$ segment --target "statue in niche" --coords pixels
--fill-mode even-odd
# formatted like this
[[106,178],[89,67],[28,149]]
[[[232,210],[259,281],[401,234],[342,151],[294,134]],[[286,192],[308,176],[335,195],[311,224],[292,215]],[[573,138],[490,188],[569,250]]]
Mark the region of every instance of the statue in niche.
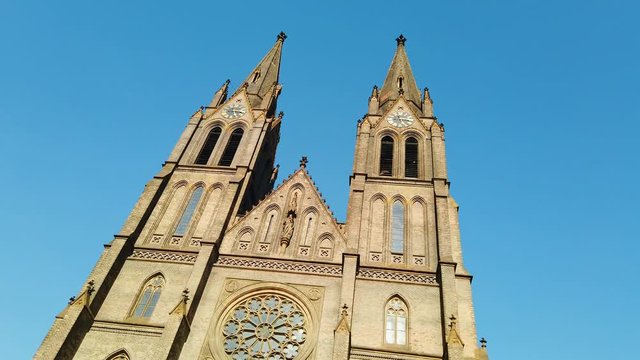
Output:
[[295,213],[290,212],[285,220],[283,224],[283,228],[281,238],[281,246],[284,247],[288,247],[289,244],[294,230],[294,219]]
[[298,194],[296,191],[293,196],[290,202],[289,207],[289,213],[295,213],[295,211],[297,208],[297,198]]

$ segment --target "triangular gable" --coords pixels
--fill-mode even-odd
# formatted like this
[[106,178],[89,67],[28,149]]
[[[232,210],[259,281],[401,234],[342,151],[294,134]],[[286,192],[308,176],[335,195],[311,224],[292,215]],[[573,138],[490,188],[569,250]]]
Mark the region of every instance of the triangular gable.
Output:
[[225,254],[248,255],[256,255],[292,259],[341,262],[341,255],[346,245],[343,233],[305,168],[302,167],[291,175],[275,190],[229,228],[222,242],[220,252]]
[[[216,109],[211,114],[207,116],[207,119],[212,119],[221,120],[228,123],[234,122],[240,120],[244,120],[249,123],[253,123],[256,119],[256,114],[253,109],[244,88],[234,94]],[[224,116],[224,112],[229,105],[239,105],[243,106],[246,110],[243,115],[236,118],[229,118]]]
[[[420,114],[416,112],[412,106],[402,97],[400,97],[384,112],[379,122],[373,126],[374,129],[389,128],[399,131],[410,129],[419,129],[423,131],[427,131],[428,130],[425,126],[420,118]],[[414,122],[410,126],[403,128],[397,128],[392,125],[387,121],[387,117],[391,114],[398,111],[403,111],[411,114],[414,118]]]

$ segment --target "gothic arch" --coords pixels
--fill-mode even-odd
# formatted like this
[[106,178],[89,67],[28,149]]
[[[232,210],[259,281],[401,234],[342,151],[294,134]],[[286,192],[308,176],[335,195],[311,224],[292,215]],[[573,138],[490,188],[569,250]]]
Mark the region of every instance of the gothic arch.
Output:
[[155,219],[146,241],[151,243],[159,246],[162,242],[162,238],[168,236],[174,226],[175,220],[168,216],[166,214],[176,212],[182,209],[184,199],[182,199],[188,195],[188,182],[185,180],[181,180],[168,189],[166,197],[162,199],[162,203],[158,206],[158,213],[154,214]]
[[389,210],[390,218],[388,231],[389,233],[389,241],[388,248],[391,253],[406,255],[408,251],[407,232],[407,212],[408,207],[405,198],[399,195],[392,196],[391,203],[390,201],[391,206]]
[[386,197],[381,194],[376,194],[371,197],[369,204],[369,212],[368,227],[369,231],[368,238],[368,248],[370,252],[380,254],[379,257],[384,252],[387,231],[385,231],[387,224],[388,202]]
[[123,348],[120,349],[112,353],[105,358],[105,360],[130,360],[131,358],[128,352]]
[[208,163],[211,159],[216,157],[216,155],[219,151],[221,141],[225,135],[225,125],[222,121],[214,120],[209,122],[200,128],[197,137],[196,141],[191,151],[190,157],[192,163],[198,163],[198,159],[206,144],[213,129],[218,128],[221,130],[211,149],[207,158],[207,161],[203,165]]
[[[386,128],[375,135],[375,147],[374,145],[375,153],[375,174],[382,176],[397,177],[399,169],[399,161],[401,153],[400,149],[402,146],[401,137],[397,132]],[[382,142],[386,139],[390,139],[392,148],[388,150],[389,142]]]
[[281,208],[276,204],[272,204],[265,208],[258,233],[258,240],[253,242],[256,244],[260,243],[265,244],[272,244],[275,240],[278,233],[279,229],[281,214]]
[[413,257],[413,265],[424,265],[428,264],[429,260],[430,245],[428,223],[427,203],[421,196],[414,196],[411,200],[408,210],[408,228],[409,247],[408,251]]
[[203,200],[208,196],[205,193],[205,185],[203,181],[198,181],[190,186],[188,191],[185,195],[179,210],[179,216],[176,217],[172,226],[172,234],[178,236],[185,237],[188,235],[189,231],[193,229],[195,223],[194,218],[197,218],[199,211],[202,207]]
[[302,215],[300,218],[301,223],[299,226],[300,230],[299,237],[299,245],[308,246],[312,245],[318,227],[319,217],[319,211],[315,207],[311,206],[305,209],[302,213]]
[[385,344],[405,346],[409,343],[409,334],[410,312],[409,304],[404,297],[397,293],[389,296],[385,302],[383,310],[384,332],[383,336]]
[[144,280],[139,288],[133,303],[130,309],[128,317],[131,318],[148,318],[152,316],[162,291],[166,284],[166,278],[161,271],[157,271]]

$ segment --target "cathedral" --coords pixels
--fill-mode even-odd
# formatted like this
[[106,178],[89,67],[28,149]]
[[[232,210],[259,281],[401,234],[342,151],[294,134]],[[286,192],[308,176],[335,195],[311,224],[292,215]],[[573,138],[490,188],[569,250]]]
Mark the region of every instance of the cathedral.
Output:
[[190,360],[307,359],[488,360],[485,339],[477,339],[471,289],[472,276],[463,264],[457,205],[449,191],[443,126],[435,118],[428,89],[419,90],[405,50],[406,39],[400,34],[384,84],[371,90],[365,115],[357,124],[346,222],[336,221],[306,168],[307,158],[301,157],[299,168],[274,187],[279,167],[273,165],[284,115],[276,107],[282,88],[279,79],[282,50],[287,35],[280,33],[269,51],[237,89],[230,89],[228,80],[215,93],[210,104],[194,112],[161,170],[150,180],[118,234],[109,242],[79,292],[57,316],[34,358],[64,360]]

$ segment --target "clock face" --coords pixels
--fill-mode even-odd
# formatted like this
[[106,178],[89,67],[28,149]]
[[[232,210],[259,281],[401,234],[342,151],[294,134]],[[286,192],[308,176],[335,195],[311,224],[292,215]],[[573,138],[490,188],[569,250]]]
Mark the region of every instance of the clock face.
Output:
[[246,108],[241,104],[232,104],[225,107],[222,112],[222,116],[228,119],[234,119],[239,117],[245,114],[246,112]]
[[409,126],[414,122],[414,118],[410,113],[403,110],[399,109],[387,117],[387,121],[392,125],[400,128]]

